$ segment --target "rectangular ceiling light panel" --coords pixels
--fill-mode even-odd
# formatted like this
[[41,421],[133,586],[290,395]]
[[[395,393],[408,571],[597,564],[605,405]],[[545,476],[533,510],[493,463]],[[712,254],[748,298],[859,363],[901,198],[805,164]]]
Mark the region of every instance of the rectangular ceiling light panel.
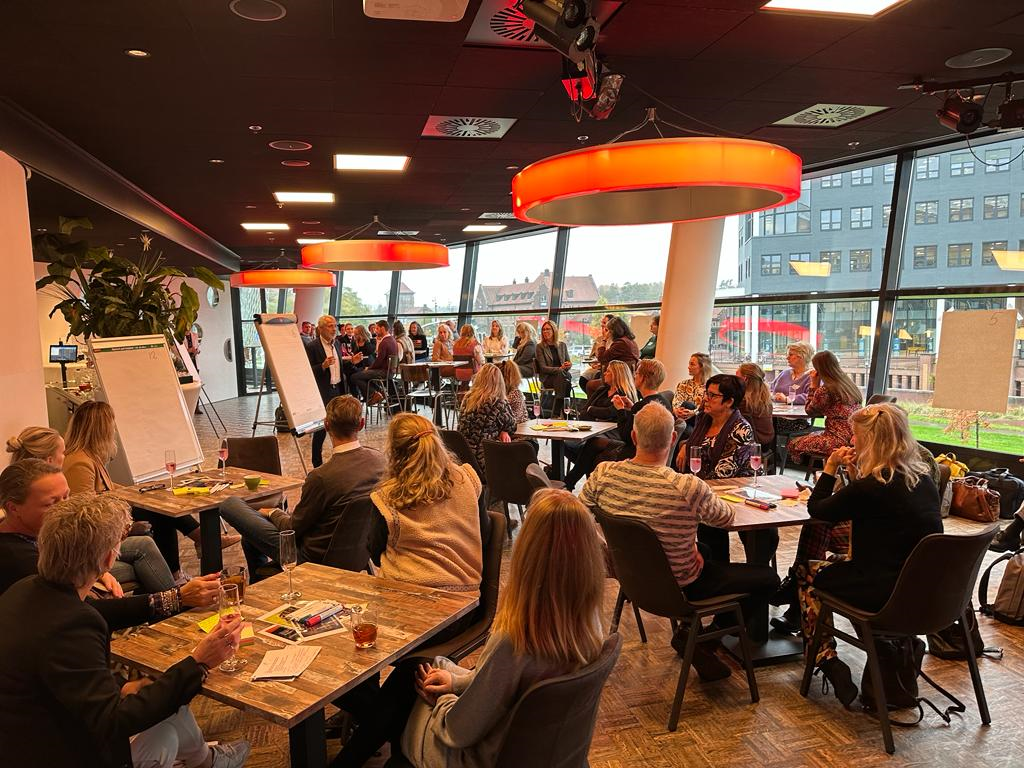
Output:
[[473,233],[489,233],[500,232],[507,228],[507,225],[468,225],[463,228],[462,232]]
[[884,106],[872,106],[820,103],[777,121],[771,125],[811,128],[836,128],[845,126],[856,121],[884,111],[889,108]]
[[298,238],[296,242],[300,245],[310,245],[319,244],[327,242],[330,242],[330,240],[325,238]]
[[290,229],[288,223],[261,223],[245,222],[240,225],[248,231],[282,231]]
[[477,218],[482,219],[487,219],[498,220],[507,219],[511,220],[516,218],[514,213],[510,212],[484,212]]
[[517,118],[458,116],[445,116],[429,115],[420,135],[426,137],[476,139],[501,139],[515,123]]
[[274,196],[278,203],[335,203],[335,193],[326,192],[273,192]]
[[387,171],[392,172],[400,172],[405,170],[409,163],[409,156],[386,155],[341,154],[335,154],[335,170]]
[[413,21],[440,22],[457,22],[463,18],[469,0],[363,0],[364,15],[372,18]]
[[771,0],[763,6],[764,10],[791,11],[829,14],[864,16],[876,16],[907,0]]
[[383,237],[402,236],[414,236],[419,234],[419,230],[395,230],[391,231],[385,230],[379,230],[376,235]]

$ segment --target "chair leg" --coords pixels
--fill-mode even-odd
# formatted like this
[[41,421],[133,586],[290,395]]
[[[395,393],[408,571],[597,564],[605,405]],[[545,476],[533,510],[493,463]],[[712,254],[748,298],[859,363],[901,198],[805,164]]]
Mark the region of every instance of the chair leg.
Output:
[[676,730],[687,682],[696,644],[699,622],[691,620],[688,626],[686,643],[677,687],[668,723],[668,729],[671,733]]
[[826,616],[831,616],[831,610],[822,605],[819,612],[815,626],[815,630],[810,644],[805,649],[806,658],[803,677],[800,688],[800,693],[802,697],[807,697],[809,690],[818,651],[819,651],[826,622]]
[[642,643],[647,644],[647,638],[640,611],[637,607],[635,603],[631,603],[638,630]]
[[967,660],[982,722],[985,726],[991,724],[991,718],[974,648],[968,627],[967,614],[972,609],[968,608],[960,618],[960,626],[964,639],[964,646],[967,652]]
[[864,644],[867,657],[867,664],[874,688],[876,712],[881,726],[885,749],[888,754],[893,754],[895,750],[881,670],[878,658],[873,632],[868,622],[855,621],[854,624],[860,637]]
[[512,531],[510,511],[509,506],[507,502],[504,501],[502,502],[504,514],[506,518],[506,528],[508,539],[511,540],[512,538]]
[[733,612],[736,617],[737,625],[739,629],[739,639],[751,697],[751,703],[759,703],[759,692],[753,666],[752,652],[748,635],[742,612],[738,606]]
[[625,595],[620,586],[613,612],[611,624],[609,630],[609,635],[618,632],[619,625],[625,601]]

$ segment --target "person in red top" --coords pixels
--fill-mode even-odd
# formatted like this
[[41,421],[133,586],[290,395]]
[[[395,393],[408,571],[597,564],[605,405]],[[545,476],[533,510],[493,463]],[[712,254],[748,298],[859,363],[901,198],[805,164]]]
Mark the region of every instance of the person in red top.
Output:
[[379,391],[369,396],[369,381],[374,380],[385,380],[388,375],[389,362],[392,356],[400,356],[398,344],[390,332],[391,328],[389,320],[383,319],[376,324],[376,356],[373,362],[366,368],[353,374],[350,380],[368,404],[375,405],[379,403],[384,399],[384,395]]

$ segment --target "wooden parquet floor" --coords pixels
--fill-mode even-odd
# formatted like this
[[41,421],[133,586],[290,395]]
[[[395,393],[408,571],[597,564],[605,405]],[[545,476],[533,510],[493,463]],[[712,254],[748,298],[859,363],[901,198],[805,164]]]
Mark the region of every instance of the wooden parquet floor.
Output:
[[[604,690],[589,759],[593,768],[695,768],[707,766],[762,766],[830,768],[834,766],[916,766],[1020,768],[1024,762],[1024,629],[981,618],[981,631],[987,645],[1002,647],[1005,658],[979,660],[993,721],[990,727],[981,726],[966,665],[925,656],[924,670],[968,705],[968,711],[948,726],[931,713],[918,728],[894,729],[897,753],[890,757],[884,752],[877,723],[866,714],[846,711],[831,694],[823,697],[818,677],[807,700],[798,693],[802,665],[795,663],[757,669],[761,703],[752,706],[740,667],[729,659],[734,675],[720,682],[703,684],[691,673],[678,730],[670,734],[665,728],[681,662],[670,647],[669,621],[644,615],[649,642],[641,644],[631,612],[626,610],[621,625],[624,641],[622,655]],[[201,696],[192,705],[208,739],[248,738],[254,746],[248,765],[254,768],[275,768],[289,765],[286,731]],[[256,397],[224,401],[216,405],[232,436],[250,435]],[[278,436],[286,474],[301,473],[294,443],[287,434]],[[798,528],[782,529],[778,562],[789,563],[795,550]],[[214,457],[217,440],[204,416],[195,417],[207,457]],[[840,645],[840,652],[858,679],[864,664],[860,651]],[[363,443],[381,448],[387,427],[375,425],[367,430]],[[605,617],[610,618],[618,585],[609,580],[605,596]],[[181,546],[184,566],[194,573],[197,567],[191,543]],[[239,546],[224,552],[227,563],[243,562]],[[277,400],[263,401],[261,419],[270,419]],[[309,438],[298,441],[309,462]],[[368,765],[383,766],[387,750]],[[959,524],[955,518],[947,523],[947,531]],[[742,560],[742,550],[737,547],[733,559]],[[329,754],[336,752],[338,743],[332,741]],[[993,591],[1001,574],[995,573]]]

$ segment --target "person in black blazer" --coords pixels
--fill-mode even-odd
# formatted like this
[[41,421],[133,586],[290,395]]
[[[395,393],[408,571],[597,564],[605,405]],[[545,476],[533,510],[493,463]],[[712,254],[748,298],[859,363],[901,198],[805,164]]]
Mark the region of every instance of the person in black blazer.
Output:
[[50,507],[39,536],[39,575],[21,580],[0,597],[0,707],[5,713],[0,722],[0,751],[11,766],[80,766],[86,768],[123,768],[136,764],[163,764],[157,756],[168,752],[190,765],[241,766],[248,754],[248,742],[237,742],[208,747],[186,704],[199,693],[209,669],[230,657],[239,644],[242,623],[238,617],[225,618],[185,657],[152,682],[134,681],[120,685],[110,670],[109,628],[99,613],[83,601],[94,581],[116,558],[120,540],[131,522],[130,505],[111,496],[81,494]]
[[571,390],[571,370],[572,364],[566,344],[560,341],[558,329],[549,319],[541,325],[541,341],[536,347],[535,366],[544,389],[553,390],[556,402],[555,406],[560,407],[567,399]]
[[513,344],[515,351],[513,361],[518,365],[522,378],[526,379],[531,378],[536,374],[536,357],[537,345],[535,339],[535,329],[528,323],[520,321],[515,330],[516,337]]
[[[304,347],[323,402],[325,406],[335,397],[347,393],[347,388],[342,358],[344,357],[337,335],[338,327],[336,319],[329,315],[324,315],[319,318],[315,338]],[[311,444],[313,468],[319,467],[323,462],[322,455],[323,445],[326,438],[326,430],[322,428],[313,433]],[[358,362],[357,355],[351,359]]]

